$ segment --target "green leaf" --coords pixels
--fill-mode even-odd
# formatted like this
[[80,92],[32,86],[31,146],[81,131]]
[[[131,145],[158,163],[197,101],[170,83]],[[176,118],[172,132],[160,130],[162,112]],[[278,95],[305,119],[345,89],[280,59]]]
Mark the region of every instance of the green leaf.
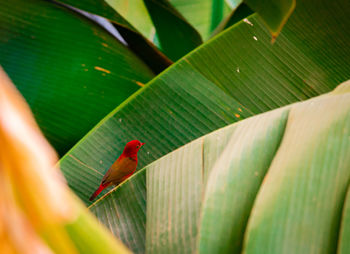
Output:
[[137,30],[126,20],[117,12],[114,10],[110,4],[111,0],[107,1],[101,0],[77,0],[79,1],[71,0],[58,0],[57,2],[65,4],[82,10],[99,16],[104,17],[112,22],[117,25],[122,26],[130,30],[131,31],[137,32]]
[[[260,15],[268,27],[273,37],[273,41],[277,37],[280,32],[292,13],[296,5],[296,0],[243,0],[249,7]],[[302,1],[299,2],[302,4]]]
[[92,22],[64,8],[46,1],[35,1],[14,0],[0,2],[0,50],[1,58],[0,63],[12,79],[31,107],[36,119],[45,135],[62,156],[69,149],[99,121],[109,112],[133,93],[144,83],[150,80],[154,76],[149,68],[133,53],[108,33]]
[[65,225],[65,229],[67,233],[71,240],[74,244],[79,253],[90,253],[92,254],[109,253],[127,254],[131,252],[120,242],[116,240],[108,231],[99,224],[95,218],[84,209],[75,220],[70,223]]
[[211,11],[212,17],[210,27],[210,31],[213,31],[218,25],[221,21],[226,15],[230,9],[228,9],[226,5],[224,0],[220,0],[218,1],[212,1],[212,13]]
[[[200,235],[198,238],[198,247],[200,253],[241,253],[244,233],[245,229],[254,200],[263,179],[278,148],[284,133],[288,117],[289,108],[280,109],[248,119],[237,125],[232,126],[233,131],[227,135],[221,137],[215,132],[204,140],[204,166],[206,161],[212,161],[208,167],[204,167],[205,172],[210,171],[205,175],[210,175],[205,191],[205,197],[203,202],[200,229]],[[220,156],[216,156],[212,159],[213,147],[220,145],[221,140],[228,140],[226,144],[219,151]]]
[[344,254],[349,253],[350,249],[350,240],[349,242],[350,236],[350,191],[349,186],[347,192],[345,199],[344,198],[344,203],[342,215],[342,220],[339,233],[339,238],[337,250],[337,253],[342,254]]
[[[264,0],[219,0],[215,1],[209,0],[196,0],[192,1],[178,0],[170,0],[170,1],[192,25],[198,29],[204,39],[207,39],[212,32],[216,34],[241,19],[246,17],[251,13],[250,9],[259,14],[269,29],[272,35],[274,40],[280,32],[295,8],[295,0],[274,0],[270,1]],[[239,6],[244,3],[251,7],[248,10],[246,6]],[[237,13],[235,13],[238,7]]]
[[147,89],[141,89],[115,110],[90,133],[88,138],[81,140],[76,147],[63,157],[60,162],[62,170],[70,186],[85,202],[89,204],[88,198],[101,180],[102,175],[119,155],[126,143],[132,139],[138,139],[147,144],[139,151],[139,167],[146,165],[159,157],[200,136],[213,130],[251,115],[250,111],[246,109],[212,83],[206,79],[186,61],[173,65],[177,67],[165,72],[157,79],[152,81],[147,85]]
[[226,17],[216,28],[211,35],[211,37],[215,36],[216,35],[229,27],[237,23],[243,19],[254,13],[246,4],[243,3],[241,4],[231,12],[231,14]]
[[201,37],[198,33],[181,15],[168,1],[164,0],[161,1],[147,0],[142,1],[138,0],[108,0],[107,2],[142,33],[146,37],[150,40],[156,42],[164,53],[173,60],[177,60],[202,43]]
[[[259,113],[300,100],[304,100],[329,91],[349,77],[350,66],[343,64],[350,59],[350,49],[341,45],[346,45],[350,40],[350,35],[343,32],[344,27],[350,27],[350,23],[346,16],[350,13],[350,9],[341,10],[335,15],[329,10],[338,10],[343,5],[345,0],[318,2],[316,6],[312,1],[303,1],[299,4],[290,20],[282,32],[277,42],[271,46],[269,34],[260,20],[254,15],[239,23],[188,56],[187,60],[207,78],[219,86],[225,91],[254,113]],[[304,21],[304,17],[308,17],[308,22]],[[324,16],[330,20],[325,22]],[[320,16],[319,12],[323,13],[324,17]],[[317,33],[313,31],[325,31]],[[304,41],[308,41],[307,46]]]
[[[147,166],[92,206],[92,212],[106,219],[103,223],[111,226],[113,231],[123,231],[125,235],[129,230],[146,224],[145,243],[146,252],[153,253],[249,253],[280,253],[287,249],[294,253],[307,253],[316,248],[318,253],[333,253],[337,244],[337,238],[344,200],[350,178],[349,166],[350,162],[350,93],[340,93],[338,88],[336,92],[325,95],[256,116],[223,128],[200,138],[178,149]],[[141,196],[147,195],[146,221],[136,221],[132,225],[124,224],[124,219],[108,212],[119,199],[119,192],[131,188],[146,174],[146,189],[142,191]],[[142,214],[134,204],[137,199],[139,189],[134,189],[130,199],[123,199],[120,203],[128,203],[129,209],[125,213],[130,218],[135,214]],[[348,91],[350,83],[342,85],[341,91]],[[125,226],[116,229],[112,226],[120,224]],[[246,241],[242,249],[243,237]],[[111,224],[114,219],[117,223]]]
[[131,181],[127,180],[118,187],[118,192],[109,193],[112,198],[105,199],[107,202],[96,202],[91,206],[89,207],[91,212],[96,215],[102,224],[111,230],[111,231],[117,238],[122,240],[134,253],[145,253],[146,211],[146,171],[142,169],[139,173],[135,174]]
[[[273,46],[270,42],[270,34],[256,15],[251,16],[247,19],[248,23],[242,21],[188,55],[153,80],[113,111],[67,154],[61,161],[61,167],[70,186],[85,203],[89,204],[88,198],[100,182],[103,175],[121,152],[126,142],[136,138],[146,142],[146,146],[141,149],[139,163],[140,168],[194,139],[221,127],[250,116],[322,94],[331,90],[339,83],[347,79],[350,72],[350,47],[342,47],[350,42],[350,34],[345,32],[344,28],[350,28],[349,11],[341,9],[337,16],[330,10],[335,10],[345,2],[345,0],[334,2],[319,2],[305,1],[297,6],[295,13],[282,32],[279,39]],[[323,18],[319,15],[318,11],[325,13]],[[326,22],[324,17],[333,17]],[[307,15],[309,22],[303,21]],[[319,33],[312,31],[325,31]]]
[[119,14],[141,33],[147,38],[152,41],[153,41],[156,32],[153,24],[146,7],[143,0],[106,0],[107,3]]
[[[219,168],[223,171],[231,169],[232,174],[236,174],[235,181],[241,184],[236,187],[234,193],[238,193],[247,182],[236,177],[246,174],[253,180],[257,179],[252,169],[261,162],[261,167],[267,169],[270,159],[272,158],[282,136],[287,116],[287,109],[259,116],[225,128],[205,136],[163,157],[150,165],[146,168],[147,176],[147,215],[146,248],[148,253],[192,253],[196,252],[199,219],[201,214],[201,205],[203,201],[203,193],[206,187],[206,176],[210,175],[210,179],[217,179],[210,172],[216,159],[225,160],[219,166],[216,162],[214,169]],[[224,215],[218,217],[213,208],[215,204],[211,203],[209,209],[211,213],[211,221],[206,220],[209,224],[207,228],[209,230],[204,237],[229,236],[222,234],[217,236],[215,225],[225,219]],[[234,184],[231,176],[226,175],[221,177],[230,182],[230,185],[220,185],[218,202],[223,201],[223,195],[236,208],[240,201],[232,202],[232,196],[222,194],[229,191]],[[210,249],[210,245],[199,249],[199,253],[224,253],[222,249]],[[232,229],[226,220],[227,232]],[[239,172],[232,170],[240,166]],[[224,150],[227,155],[222,159]],[[268,153],[263,153],[268,149],[272,150]],[[221,237],[221,244],[225,243]],[[232,246],[232,241],[227,244]],[[255,159],[251,158],[254,153]],[[256,152],[260,151],[261,156]],[[203,215],[203,220],[207,217]]]
[[[111,4],[114,0],[105,1],[103,0],[57,0],[57,3],[62,3],[82,10],[108,19],[110,21],[117,27],[118,31],[122,36],[124,40],[128,43],[128,47],[132,50],[152,69],[154,73],[158,74],[173,63],[163,54],[146,38],[126,20],[118,13],[111,7],[115,5]],[[142,12],[142,8],[137,8],[138,11]],[[146,22],[146,28],[147,26],[147,20]],[[111,6],[108,4],[110,2]]]
[[144,1],[157,32],[157,36],[159,40],[160,45],[163,51],[168,57],[174,61],[178,60],[180,58],[195,48],[203,42],[200,35],[181,15],[167,0],[144,0]]
[[292,253],[336,253],[339,228],[341,219],[343,202],[347,191],[350,174],[349,168],[350,164],[350,93],[341,94],[325,96],[296,105],[291,108],[285,133],[283,139],[260,189],[253,206],[245,235],[245,253],[280,253],[287,250]]
[[187,19],[189,23],[193,25],[201,35],[204,40],[206,40],[212,32],[226,15],[228,15],[232,8],[234,8],[239,5],[232,4],[228,5],[226,0],[193,0],[189,1],[185,0],[169,0],[170,3]]
[[198,220],[200,213],[200,204],[202,193],[202,176],[203,160],[202,156],[203,140],[197,140],[182,148],[162,158],[148,166],[146,170],[147,180],[147,206],[146,253],[195,253],[196,240]]

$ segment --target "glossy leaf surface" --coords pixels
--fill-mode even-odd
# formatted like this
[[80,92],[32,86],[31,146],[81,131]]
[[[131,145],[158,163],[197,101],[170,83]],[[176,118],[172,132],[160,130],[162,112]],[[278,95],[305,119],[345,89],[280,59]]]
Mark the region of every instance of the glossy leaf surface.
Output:
[[[89,204],[87,199],[98,185],[103,174],[120,154],[126,142],[136,138],[147,144],[140,152],[139,164],[140,168],[196,138],[235,121],[298,101],[304,100],[332,90],[335,86],[349,77],[350,67],[346,64],[350,59],[350,48],[341,46],[350,42],[350,35],[344,31],[344,27],[350,27],[349,11],[340,11],[336,17],[329,10],[333,10],[342,5],[342,1],[322,3],[324,2],[303,1],[298,7],[275,44],[271,45],[269,33],[260,19],[254,15],[234,26],[191,53],[149,83],[112,112],[61,160],[62,169],[70,185],[83,200]],[[317,14],[320,9],[327,15],[333,15],[327,22]],[[325,33],[313,33],[322,28]],[[307,22],[302,18],[308,16]]]
[[99,121],[109,112],[137,90],[144,83],[150,80],[154,76],[149,68],[133,53],[109,34],[93,22],[51,2],[36,0],[24,1],[18,0],[0,2],[0,63],[12,79],[31,107],[38,123],[45,135],[61,155],[69,149]]

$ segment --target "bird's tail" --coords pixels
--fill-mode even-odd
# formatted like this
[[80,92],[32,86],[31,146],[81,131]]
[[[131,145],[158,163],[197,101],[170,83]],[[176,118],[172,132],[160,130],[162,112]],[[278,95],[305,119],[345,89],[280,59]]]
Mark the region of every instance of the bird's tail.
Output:
[[102,191],[103,190],[107,187],[109,186],[107,185],[103,185],[101,182],[101,185],[99,187],[92,195],[89,199],[91,201],[93,201]]

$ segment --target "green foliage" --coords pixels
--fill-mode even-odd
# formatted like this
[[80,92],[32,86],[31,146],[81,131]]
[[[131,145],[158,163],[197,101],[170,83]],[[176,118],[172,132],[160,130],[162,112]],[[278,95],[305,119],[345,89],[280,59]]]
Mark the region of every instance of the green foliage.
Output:
[[158,39],[161,47],[163,51],[171,60],[175,61],[179,59],[187,53],[194,49],[202,43],[202,40],[199,34],[181,15],[167,0],[143,0],[148,10],[156,30]]
[[218,0],[214,1],[210,0],[194,0],[190,1],[184,0],[170,0],[169,2],[195,27],[201,35],[203,39],[207,39],[212,32],[214,30],[224,17],[228,15],[232,9],[236,8],[239,3],[228,3],[228,1],[222,0]]
[[342,215],[342,220],[339,235],[338,253],[345,254],[345,253],[349,253],[350,249],[349,241],[350,235],[350,195],[349,197],[350,188],[348,188],[344,203]]
[[[126,142],[136,138],[147,144],[140,150],[139,168],[143,167],[155,160],[192,140],[219,128],[252,115],[261,113],[325,93],[333,89],[338,83],[347,79],[350,68],[345,62],[350,61],[350,49],[346,47],[339,50],[338,46],[350,41],[350,35],[343,30],[343,26],[350,27],[350,23],[346,13],[341,12],[336,20],[326,22],[315,12],[309,13],[306,3],[299,6],[274,45],[270,44],[270,36],[262,21],[255,14],[247,19],[250,24],[242,21],[211,40],[179,61],[154,79],[112,112],[69,152],[60,162],[62,170],[70,186],[82,200],[89,204],[88,197],[98,186],[102,176],[121,152]],[[338,34],[337,41],[325,34],[318,34],[311,31],[324,29]],[[332,7],[319,2],[316,9],[325,11],[334,9],[337,3],[332,3]],[[305,15],[309,16],[309,24],[302,20]]]
[[272,34],[273,38],[276,38],[292,13],[294,9],[296,4],[296,0],[282,0],[284,1],[278,0],[243,0],[249,7],[255,11],[260,15],[267,25]]
[[105,199],[105,202],[96,202],[91,206],[89,208],[98,218],[100,222],[108,227],[114,235],[120,239],[135,253],[145,253],[146,223],[146,171],[142,170],[133,176],[131,181],[127,180],[118,187],[119,191],[110,193],[108,199]]
[[[135,220],[131,227],[136,228],[146,224],[145,237],[146,253],[194,253],[262,253],[279,253],[284,250],[290,250],[294,253],[310,253],[311,249],[317,248],[317,253],[327,253],[336,251],[344,200],[350,178],[348,170],[350,163],[350,140],[348,139],[350,127],[350,96],[349,83],[341,85],[348,88],[341,92],[334,92],[256,116],[218,130],[200,138],[172,152],[147,166],[108,195],[97,201],[90,209],[100,218],[106,218],[102,221],[107,227],[116,226],[119,232],[129,232],[128,224],[124,224],[124,218],[115,219],[115,212],[105,216],[106,211],[112,211],[118,207],[113,201],[124,190],[131,188],[146,174],[146,183],[141,197],[133,196],[128,200],[128,211],[135,211],[137,206],[137,214],[146,214],[146,221]],[[135,200],[143,200],[146,189],[147,204],[143,213]],[[144,248],[138,249],[142,242],[135,244],[125,243],[137,253],[142,253]],[[347,205],[344,214],[346,223]],[[111,224],[115,220],[119,222]]]
[[[40,0],[0,2],[0,61],[30,105],[41,128],[63,157],[59,164],[69,186],[105,226],[135,253],[328,253],[332,252],[347,253],[349,248],[349,200],[348,190],[350,158],[350,83],[335,87],[349,78],[350,43],[350,11],[345,0],[328,1],[260,0],[145,0],[141,1],[127,0],[58,0],[60,4]],[[139,172],[92,204],[87,200],[99,184],[104,174],[130,139],[138,139],[147,144],[139,152]],[[96,228],[85,213],[64,228],[80,252],[99,252],[102,247],[99,243],[105,232],[92,237],[80,230]],[[107,18],[118,30],[128,45],[122,44],[94,22],[69,9],[65,4]],[[116,248],[112,243],[107,249]]]
[[68,150],[80,139],[99,121],[115,107],[140,88],[139,84],[147,82],[154,76],[150,70],[131,50],[124,46],[98,25],[62,7],[46,1],[36,1],[12,0],[0,2],[0,49],[1,59],[0,63],[12,79],[31,107],[35,117],[45,135],[58,152],[62,155]]

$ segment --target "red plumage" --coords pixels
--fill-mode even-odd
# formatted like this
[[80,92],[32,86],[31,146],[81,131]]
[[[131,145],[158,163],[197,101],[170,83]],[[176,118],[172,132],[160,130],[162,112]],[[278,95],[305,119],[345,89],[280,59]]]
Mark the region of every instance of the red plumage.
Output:
[[129,177],[135,172],[137,165],[138,160],[137,158],[137,154],[139,150],[144,144],[137,140],[133,140],[128,142],[125,147],[122,154],[119,157],[112,165],[109,169],[104,176],[100,185],[96,191],[92,195],[90,198],[90,202],[94,199],[100,194],[102,190],[112,185],[118,185]]

